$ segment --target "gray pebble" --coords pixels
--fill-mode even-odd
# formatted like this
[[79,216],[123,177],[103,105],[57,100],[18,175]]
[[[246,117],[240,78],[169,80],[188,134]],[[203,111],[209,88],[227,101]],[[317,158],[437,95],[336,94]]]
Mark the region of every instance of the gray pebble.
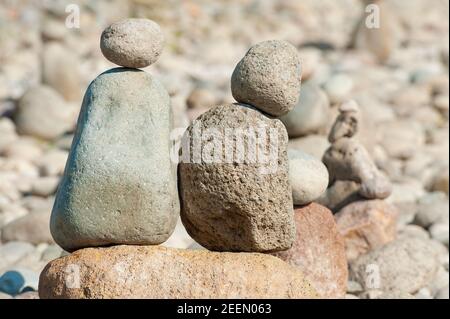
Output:
[[50,87],[42,85],[30,89],[25,93],[19,101],[15,114],[15,120],[18,132],[22,134],[30,135],[45,139],[54,139],[66,131],[72,128],[74,123],[75,111],[65,103],[61,96],[54,90]]
[[[429,240],[425,240],[417,238],[400,238],[385,246],[361,256],[350,264],[350,278],[359,282],[366,288],[378,288],[384,291],[399,291],[409,293],[415,293],[427,285],[432,281],[438,270],[439,264],[437,252],[430,248]],[[370,280],[370,275],[373,278],[379,278],[379,280]],[[372,284],[376,284],[380,287],[371,287]]]
[[251,48],[237,65],[232,75],[231,82],[231,88],[233,96],[238,102],[249,104],[273,116],[279,116],[284,114],[293,109],[298,100],[299,96],[301,80],[301,66],[296,48],[289,43],[284,41],[271,40],[258,43]]
[[327,187],[329,178],[327,169],[321,161],[306,153],[296,150],[288,150],[289,164],[289,178],[292,189],[294,205],[305,205],[317,199],[323,194]]
[[100,47],[103,54],[106,58],[117,65],[132,68],[144,68],[154,63],[158,59],[162,52],[164,45],[164,36],[158,24],[151,20],[145,19],[127,19],[113,24],[104,30],[101,36]]
[[308,135],[314,133],[322,133],[326,130],[326,126],[328,122],[330,103],[325,93],[317,85],[307,82],[302,85],[299,101],[291,111],[279,118],[286,127],[289,137],[296,137]]

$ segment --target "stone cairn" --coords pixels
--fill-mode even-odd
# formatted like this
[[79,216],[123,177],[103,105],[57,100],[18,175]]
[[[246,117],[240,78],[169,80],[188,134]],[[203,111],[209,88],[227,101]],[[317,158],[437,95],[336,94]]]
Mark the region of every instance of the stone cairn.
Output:
[[147,66],[156,61],[163,49],[163,35],[158,25],[150,20],[133,19],[111,25],[103,33],[101,39],[101,49],[107,59],[123,67],[111,69],[101,74],[90,84],[84,97],[73,142],[63,178],[57,193],[51,217],[50,228],[53,237],[58,244],[67,251],[88,247],[122,244],[157,245],[168,239],[174,229],[179,211],[179,203],[177,191],[176,166],[170,160],[169,151],[170,147],[171,113],[169,96],[160,82],[144,71],[136,69]]
[[355,101],[351,100],[342,104],[339,108],[340,113],[331,129],[328,139],[331,145],[324,154],[323,161],[328,168],[331,183],[337,180],[347,180],[356,182],[360,185],[359,194],[365,198],[370,199],[383,199],[389,196],[392,190],[392,187],[387,177],[378,170],[364,146],[354,137],[358,131],[358,126],[361,120],[358,107]]
[[[300,89],[301,69],[296,49],[285,41],[266,41],[253,46],[238,64],[232,76],[232,93],[238,103],[216,106],[201,116],[188,127],[183,138],[177,175],[176,165],[170,158],[171,109],[168,94],[159,82],[148,73],[138,69],[154,63],[163,50],[164,38],[158,24],[144,19],[130,19],[113,24],[103,32],[100,46],[105,57],[121,67],[105,71],[90,84],[85,94],[64,176],[56,197],[50,223],[52,235],[57,243],[72,254],[50,262],[40,275],[39,294],[41,298],[290,298],[341,297],[345,294],[347,271],[344,246],[330,211],[319,204],[308,204],[321,195],[327,185],[328,173],[320,160],[294,153],[288,162],[286,127],[276,117],[288,113],[297,103]],[[157,246],[166,240],[174,230],[180,207],[182,222],[190,235],[207,250],[182,250]],[[233,133],[223,149],[210,141],[228,132],[255,131],[242,139]],[[309,188],[301,183],[292,192],[290,169],[314,184]],[[242,148],[253,157],[238,158],[242,153]],[[305,205],[293,211],[293,203]]]
[[392,186],[388,178],[379,170],[366,149],[358,139],[357,134],[361,125],[362,117],[357,103],[351,99],[339,105],[339,113],[330,131],[328,138],[330,146],[325,152],[322,159],[328,170],[330,179],[328,188],[319,201],[336,212],[335,218],[339,231],[344,238],[346,248],[347,260],[351,262],[358,257],[381,247],[395,239],[397,210],[384,201],[392,192]]
[[329,175],[328,187],[317,200],[317,202],[329,208],[334,212],[337,212],[344,207],[349,204],[356,201],[373,200],[382,200],[387,198],[392,192],[392,186],[386,175],[378,169],[371,156],[359,138],[359,134],[362,127],[362,117],[357,102],[350,100],[342,103],[338,109],[338,114],[332,126],[328,135],[328,140],[329,144],[325,149],[321,157],[324,164],[326,165]]

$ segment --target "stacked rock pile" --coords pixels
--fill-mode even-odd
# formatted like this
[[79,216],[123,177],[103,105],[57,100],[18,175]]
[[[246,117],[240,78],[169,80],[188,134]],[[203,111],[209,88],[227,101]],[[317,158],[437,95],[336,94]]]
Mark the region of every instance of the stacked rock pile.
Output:
[[[360,197],[367,199],[384,199],[390,195],[392,188],[389,181],[385,175],[379,171],[365,147],[355,138],[361,120],[358,107],[355,101],[349,101],[342,104],[339,109],[340,113],[331,129],[328,139],[331,144],[323,156],[323,161],[330,173],[330,183],[331,187],[328,191],[333,192],[333,184],[337,181],[350,181],[356,183],[357,193]],[[347,198],[333,198],[337,203],[326,202],[328,207],[341,204],[352,200]],[[350,193],[349,198],[356,194]],[[325,195],[326,200],[330,198]]]
[[[41,298],[116,298],[120,297],[155,298],[215,298],[248,297],[310,298],[319,296],[300,269],[268,254],[253,254],[257,252],[275,252],[291,248],[296,239],[296,234],[287,150],[287,132],[282,123],[271,116],[286,114],[297,102],[301,76],[300,65],[296,49],[287,42],[275,41],[262,42],[251,48],[236,68],[232,78],[232,91],[238,103],[215,107],[201,116],[188,127],[182,141],[179,181],[182,221],[190,235],[200,244],[213,252],[194,250],[181,250],[158,247],[173,233],[180,205],[178,199],[176,165],[170,158],[170,141],[171,115],[168,95],[158,81],[145,72],[131,67],[145,67],[156,61],[164,43],[161,31],[153,21],[140,19],[130,19],[111,25],[102,33],[101,50],[109,60],[126,68],[111,69],[98,76],[90,85],[85,95],[64,176],[57,194],[51,218],[51,232],[56,242],[72,254],[49,263],[40,276],[39,293]],[[77,283],[67,285],[67,269],[77,270]],[[231,140],[219,140],[220,144],[211,142],[229,132]],[[317,192],[301,197],[302,203],[321,193]],[[331,228],[337,234],[334,223]]]
[[[237,251],[264,252],[284,250],[292,246],[295,235],[295,228],[293,223],[292,196],[289,180],[289,166],[287,152],[287,136],[286,129],[280,121],[267,116],[264,112],[274,115],[280,115],[290,111],[297,101],[301,77],[300,64],[296,49],[288,43],[279,41],[266,41],[253,46],[235,68],[231,85],[233,95],[239,103],[216,107],[200,116],[188,129],[183,139],[183,146],[191,146],[190,151],[195,147],[195,130],[198,126],[202,132],[214,132],[222,136],[231,135],[229,140],[224,140],[219,149],[211,150],[219,153],[218,162],[208,163],[207,158],[202,158],[197,164],[194,151],[188,156],[184,153],[179,167],[180,189],[182,203],[181,218],[188,232],[198,243],[209,249],[224,251]],[[201,146],[203,151],[208,148],[209,140],[205,139]],[[246,135],[244,140],[239,140],[240,135]]]
[[[135,72],[152,61],[150,75],[160,80],[169,95],[177,137],[201,114],[218,105],[234,103],[229,76],[249,45],[265,39],[283,39],[294,45],[302,59],[302,79],[300,98],[292,110],[279,117],[288,132],[289,179],[294,207],[295,238],[291,249],[267,252],[283,259],[301,271],[320,296],[343,296],[346,285],[347,298],[448,298],[448,223],[449,110],[448,44],[441,40],[448,37],[448,1],[404,0],[292,1],[264,1],[257,4],[245,0],[189,1],[142,1],[99,0],[78,2],[82,17],[80,28],[68,28],[64,3],[9,1],[0,3],[0,189],[0,298],[36,298],[40,273],[49,262],[68,253],[56,244],[50,232],[49,221],[58,185],[62,181],[83,94],[90,82],[105,70],[113,67],[106,56]],[[111,122],[111,136],[118,136],[120,129],[133,144],[120,150],[107,143],[108,155],[101,157],[106,172],[119,153],[115,167],[124,179],[120,192],[104,197],[115,217],[89,220],[81,214],[83,235],[89,242],[67,242],[70,263],[79,267],[68,267],[65,258],[52,262],[63,275],[55,277],[49,286],[56,287],[66,278],[74,289],[78,270],[80,287],[103,286],[104,290],[66,290],[73,297],[131,296],[157,296],[141,292],[156,287],[161,296],[175,296],[174,290],[184,291],[179,296],[225,296],[212,291],[220,277],[219,287],[244,281],[249,284],[234,296],[265,296],[267,292],[259,279],[274,284],[277,272],[290,273],[285,263],[267,259],[264,251],[254,253],[261,261],[247,261],[248,254],[209,246],[219,252],[168,249],[151,244],[133,244],[139,242],[163,242],[161,246],[188,249],[203,249],[187,233],[177,212],[173,214],[178,220],[171,236],[164,242],[166,234],[149,238],[151,230],[142,211],[154,206],[146,201],[141,209],[126,186],[142,180],[135,175],[144,170],[145,193],[160,186],[148,184],[149,169],[123,168],[127,148],[138,158],[155,152],[140,150],[134,136],[128,136],[140,119],[130,122],[133,96],[111,98],[123,105],[122,121]],[[106,26],[130,16],[153,18],[166,30],[164,55],[154,49],[162,48],[162,34],[149,24],[126,37],[133,46],[118,46],[112,27],[99,51],[99,37]],[[264,172],[275,172],[271,154],[270,147],[265,148],[268,162],[243,162]],[[356,120],[356,135],[328,137],[334,126],[344,127]],[[106,226],[117,229],[117,219],[127,227],[146,227],[141,231],[113,234],[100,230]],[[126,200],[133,203],[139,222],[131,215],[119,219]],[[253,95],[248,108],[275,122],[274,115],[257,107]],[[105,285],[100,278],[104,275],[109,278],[121,278],[116,286]],[[121,89],[138,96],[131,84],[120,83]],[[391,184],[391,195],[385,199],[381,187]],[[207,225],[211,216],[204,219],[196,215],[195,223]],[[323,12],[328,12],[326,28],[317,28],[323,21]],[[214,144],[204,140],[204,147],[213,154]],[[102,188],[108,175],[95,177]],[[158,273],[158,282],[141,273]],[[90,122],[91,133],[104,125]],[[115,172],[110,176],[112,185],[118,185]],[[350,98],[357,102],[358,111],[347,102]],[[100,200],[95,201],[96,212],[102,212]],[[160,221],[159,226],[170,226],[172,221]],[[92,198],[103,199],[102,195],[90,192]],[[146,34],[146,41],[138,41],[139,34]],[[99,173],[100,161],[91,166]],[[86,170],[73,173],[85,178]],[[214,261],[225,264],[226,273]],[[347,260],[349,281],[345,286]],[[67,235],[77,238],[78,229]],[[358,156],[351,156],[350,150],[358,150]],[[232,213],[231,200],[225,210]],[[266,272],[254,264],[266,265]],[[391,183],[383,183],[383,173]],[[238,182],[230,176],[230,186]],[[206,273],[202,278],[194,268]],[[143,132],[151,131],[146,123]],[[231,136],[233,143],[241,138]],[[77,207],[74,201],[65,205]]]
[[[55,241],[67,251],[88,247],[116,244],[160,244],[170,236],[174,229],[179,209],[176,174],[176,167],[170,160],[170,147],[171,113],[169,96],[159,81],[146,72],[132,68],[115,68],[102,73],[88,87],[79,116],[77,128],[63,178],[56,197],[51,219],[50,228]],[[152,21],[135,19],[123,21],[112,25],[102,33],[101,48],[107,58],[116,63],[128,67],[145,67],[155,61],[163,48],[163,35],[158,25]]]
[[[237,251],[270,252],[303,271],[320,296],[337,298],[345,295],[347,280],[347,264],[343,239],[339,233],[331,212],[323,206],[313,203],[325,190],[328,184],[328,172],[323,163],[308,154],[293,150],[287,153],[287,131],[280,121],[272,116],[281,116],[292,110],[297,103],[300,89],[300,66],[295,48],[287,43],[279,41],[266,41],[253,46],[238,64],[233,73],[231,87],[233,95],[239,104],[219,106],[201,115],[187,130],[184,141],[185,149],[192,149],[194,145],[193,138],[197,127],[203,130],[213,129],[224,134],[229,129],[236,131],[254,130],[267,142],[257,151],[269,152],[268,161],[260,157],[255,163],[246,158],[239,162],[236,157],[240,155],[236,137],[229,145],[235,157],[233,161],[222,163],[210,163],[204,160],[195,164],[193,156],[185,157],[179,166],[180,190],[182,201],[181,218],[188,232],[198,243],[209,249],[221,251]],[[293,205],[307,205],[292,211]],[[251,147],[250,138],[245,145],[246,150]],[[205,139],[203,147],[207,147],[210,141]],[[275,136],[269,134],[270,128],[275,132]],[[266,129],[261,132],[257,128]]]

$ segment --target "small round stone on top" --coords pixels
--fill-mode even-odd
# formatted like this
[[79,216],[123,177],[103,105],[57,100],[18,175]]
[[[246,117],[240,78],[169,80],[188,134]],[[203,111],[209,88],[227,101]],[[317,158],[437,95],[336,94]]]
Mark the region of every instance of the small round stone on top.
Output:
[[148,19],[127,19],[115,23],[106,28],[101,35],[100,47],[103,54],[108,60],[120,66],[131,68],[143,68],[155,63],[162,52],[165,40],[159,25],[153,21]]
[[258,43],[251,48],[237,65],[232,75],[231,84],[231,88],[233,96],[238,102],[249,104],[270,115],[275,116],[280,116],[292,110],[298,101],[301,81],[301,66],[296,47],[285,41],[271,40]]

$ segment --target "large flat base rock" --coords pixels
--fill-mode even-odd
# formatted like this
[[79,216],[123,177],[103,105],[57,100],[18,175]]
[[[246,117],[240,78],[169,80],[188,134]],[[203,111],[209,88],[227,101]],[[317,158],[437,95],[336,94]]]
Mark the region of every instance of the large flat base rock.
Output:
[[273,256],[256,253],[221,253],[202,250],[184,250],[155,246],[127,246],[123,245],[106,248],[88,248],[79,250],[67,256],[51,261],[40,275],[39,288],[39,298],[315,298],[319,296],[304,277],[301,271]]

